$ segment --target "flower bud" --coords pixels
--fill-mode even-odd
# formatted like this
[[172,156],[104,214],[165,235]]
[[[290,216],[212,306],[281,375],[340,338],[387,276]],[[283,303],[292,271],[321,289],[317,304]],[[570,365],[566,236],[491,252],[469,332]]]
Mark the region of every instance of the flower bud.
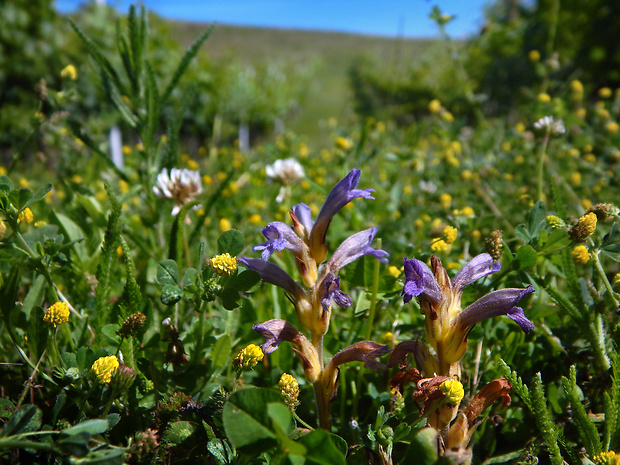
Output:
[[130,388],[136,378],[136,371],[130,367],[126,365],[122,364],[113,372],[111,379],[111,387],[116,391],[120,393]]
[[502,240],[503,236],[503,232],[500,230],[496,230],[491,232],[488,238],[485,239],[485,248],[487,252],[496,261],[500,259],[502,254],[503,248],[503,244]]
[[144,327],[146,320],[146,316],[140,312],[136,312],[125,319],[121,327],[117,333],[120,337],[127,338],[131,336],[135,336],[142,327]]

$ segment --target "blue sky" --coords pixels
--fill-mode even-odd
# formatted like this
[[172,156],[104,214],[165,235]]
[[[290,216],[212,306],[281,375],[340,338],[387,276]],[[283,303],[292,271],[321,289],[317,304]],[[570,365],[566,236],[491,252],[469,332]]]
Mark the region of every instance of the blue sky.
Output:
[[[437,27],[428,17],[433,6],[438,5],[444,13],[457,16],[448,26],[448,33],[457,39],[478,32],[483,22],[483,9],[489,0],[385,0],[381,1],[361,0],[161,0],[142,0],[146,7],[165,17],[186,20],[266,27],[313,29],[390,36],[402,34],[408,37],[432,37],[437,35]],[[56,8],[63,13],[70,12],[90,0],[56,0]],[[126,12],[132,2],[128,0],[107,0],[108,4],[116,6],[119,11]]]

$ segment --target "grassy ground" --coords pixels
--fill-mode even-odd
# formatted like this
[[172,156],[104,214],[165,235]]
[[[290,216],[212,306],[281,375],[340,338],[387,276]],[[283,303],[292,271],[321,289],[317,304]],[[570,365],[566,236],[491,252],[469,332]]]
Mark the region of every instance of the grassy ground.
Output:
[[[354,60],[362,56],[374,59],[385,68],[385,72],[393,74],[407,70],[432,44],[432,40],[418,39],[389,38],[339,33],[313,31],[240,27],[216,24],[213,32],[200,53],[208,54],[212,58],[237,60],[251,65],[272,61],[282,61],[288,63],[316,63],[316,78],[308,92],[302,111],[291,121],[287,122],[288,127],[299,134],[306,134],[312,138],[321,131],[320,123],[330,117],[345,119],[350,117],[352,102],[347,79],[348,70]],[[185,45],[189,45],[205,28],[206,24],[179,22],[169,22],[170,33]]]

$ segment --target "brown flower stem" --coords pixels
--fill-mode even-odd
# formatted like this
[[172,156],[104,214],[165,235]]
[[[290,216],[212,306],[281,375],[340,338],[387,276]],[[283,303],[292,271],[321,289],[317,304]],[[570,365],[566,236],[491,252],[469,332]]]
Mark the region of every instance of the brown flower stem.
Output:
[[327,398],[328,393],[326,392],[325,385],[325,381],[323,377],[324,372],[322,372],[317,381],[313,385],[315,395],[315,399],[317,407],[317,411],[319,427],[328,431],[331,431],[331,422],[330,399]]

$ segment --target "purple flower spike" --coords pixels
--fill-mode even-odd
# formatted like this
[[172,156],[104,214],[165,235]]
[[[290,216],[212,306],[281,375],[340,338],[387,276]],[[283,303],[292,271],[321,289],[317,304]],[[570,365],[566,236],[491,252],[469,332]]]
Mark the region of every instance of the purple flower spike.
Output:
[[370,244],[374,239],[377,229],[372,227],[370,229],[354,234],[342,242],[329,261],[327,267],[332,274],[337,274],[340,269],[350,263],[365,255],[372,255],[379,261],[383,263],[387,263],[388,252],[370,247]]
[[529,332],[534,326],[525,316],[523,310],[516,305],[522,298],[535,291],[531,285],[526,288],[511,288],[494,291],[482,297],[463,310],[461,306],[461,299],[464,288],[471,283],[499,270],[501,265],[494,262],[489,254],[484,253],[475,257],[466,264],[451,281],[437,256],[431,257],[432,269],[419,260],[405,258],[405,283],[402,294],[404,302],[410,301],[414,296],[418,297],[421,309],[425,316],[425,330],[428,340],[437,352],[438,373],[444,375],[450,374],[452,365],[460,360],[464,354],[467,346],[467,337],[474,325],[483,320],[494,316],[507,315],[516,322],[525,333]]
[[343,207],[356,198],[374,199],[370,194],[374,189],[357,190],[357,186],[361,173],[360,169],[354,169],[337,183],[331,191],[321,209],[309,237],[309,244],[311,251],[317,262],[322,262],[326,254],[325,239],[327,230],[334,215],[340,211]]
[[289,226],[281,222],[272,222],[262,229],[263,235],[269,240],[266,242],[253,247],[253,251],[261,251],[261,257],[264,261],[268,260],[274,251],[281,251],[285,249],[289,249],[296,255],[300,255],[303,251],[305,245]]

